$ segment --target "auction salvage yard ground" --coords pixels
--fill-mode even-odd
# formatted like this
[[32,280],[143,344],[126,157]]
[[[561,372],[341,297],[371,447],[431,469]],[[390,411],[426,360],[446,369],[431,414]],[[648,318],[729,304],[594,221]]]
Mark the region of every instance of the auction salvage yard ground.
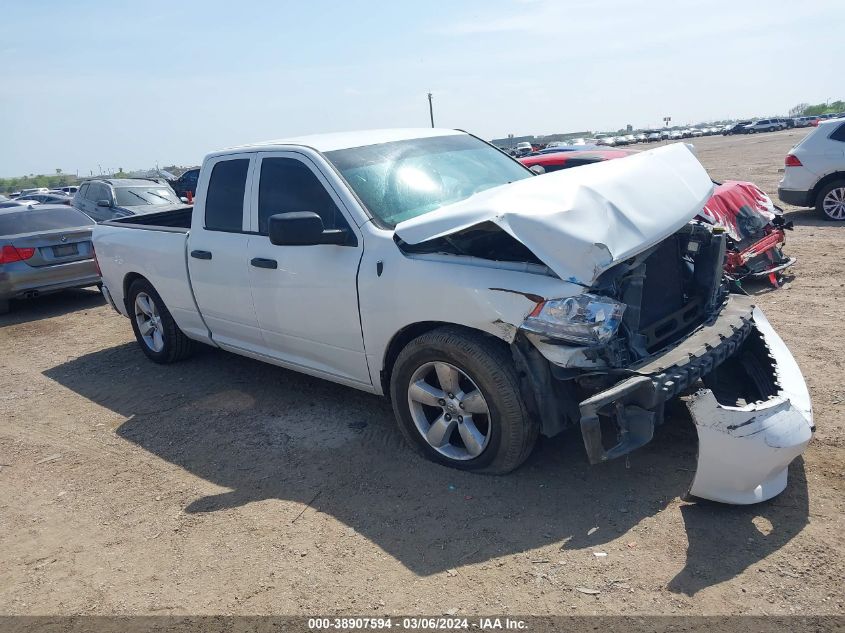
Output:
[[[496,478],[461,473],[425,462],[403,446],[388,403],[360,392],[211,349],[167,368],[148,362],[137,347],[128,322],[111,311],[95,292],[79,291],[18,304],[0,322],[0,614],[522,614],[661,613],[842,614],[845,573],[845,420],[845,265],[845,226],[822,222],[810,211],[787,209],[796,230],[788,235],[788,252],[799,259],[793,282],[778,292],[761,292],[758,300],[799,361],[812,393],[818,430],[804,458],[791,465],[788,490],[770,502],[744,508],[682,500],[696,464],[696,439],[692,424],[676,413],[648,447],[611,464],[589,467],[578,432],[542,442],[527,463],[511,476]],[[755,136],[695,139],[699,156],[714,178],[752,180],[774,196],[785,152],[806,133],[803,129]]]

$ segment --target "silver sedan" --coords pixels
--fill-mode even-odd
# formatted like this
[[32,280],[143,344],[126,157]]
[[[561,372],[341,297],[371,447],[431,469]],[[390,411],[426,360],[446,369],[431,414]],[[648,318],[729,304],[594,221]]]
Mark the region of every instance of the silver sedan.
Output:
[[94,223],[87,215],[67,205],[35,205],[31,207],[14,207],[0,210],[0,313],[8,312],[10,299],[26,298],[65,289],[94,286],[100,283],[100,277],[93,254],[91,234]]

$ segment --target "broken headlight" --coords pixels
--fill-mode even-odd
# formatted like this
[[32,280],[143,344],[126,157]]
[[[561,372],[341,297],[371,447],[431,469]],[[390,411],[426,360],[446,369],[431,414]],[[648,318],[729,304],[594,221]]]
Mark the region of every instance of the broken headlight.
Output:
[[582,345],[596,345],[605,343],[618,331],[626,305],[605,297],[585,293],[578,296],[544,301],[537,306],[526,319],[521,326],[523,330]]

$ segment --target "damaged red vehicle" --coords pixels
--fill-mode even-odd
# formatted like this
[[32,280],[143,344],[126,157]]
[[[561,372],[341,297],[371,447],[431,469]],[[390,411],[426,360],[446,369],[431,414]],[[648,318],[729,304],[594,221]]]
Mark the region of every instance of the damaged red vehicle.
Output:
[[[778,287],[782,282],[784,272],[795,263],[795,259],[786,256],[782,249],[785,242],[785,231],[792,229],[792,223],[785,222],[782,210],[774,204],[767,194],[752,183],[732,180],[721,183],[713,181],[717,188],[697,218],[723,229],[728,237],[725,271],[737,286],[741,286],[742,280],[748,278],[766,278],[773,287]],[[573,151],[532,155],[521,158],[520,162],[539,174],[634,155],[636,151],[615,149],[598,151]]]
[[782,212],[760,188],[750,182],[726,181],[717,185],[715,191],[699,216],[715,225],[723,228],[729,237],[725,271],[737,284],[747,277],[766,277],[775,288],[780,285],[783,272],[795,263],[795,259],[785,256],[782,250],[785,240],[785,230],[792,230],[792,223],[785,222]]

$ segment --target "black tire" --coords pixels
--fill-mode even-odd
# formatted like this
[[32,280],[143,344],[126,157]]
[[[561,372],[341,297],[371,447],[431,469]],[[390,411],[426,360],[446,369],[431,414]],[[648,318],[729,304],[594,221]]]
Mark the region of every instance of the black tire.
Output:
[[[190,339],[180,330],[160,296],[150,282],[145,279],[137,279],[130,286],[127,296],[127,307],[134,334],[139,345],[146,356],[156,363],[169,364],[189,357],[194,352],[194,342]],[[163,349],[155,351],[145,342],[140,332],[134,312],[135,301],[138,294],[144,292],[155,304],[162,326]]]
[[[432,461],[459,469],[494,474],[505,474],[520,466],[531,453],[539,433],[539,422],[529,415],[520,393],[518,376],[512,358],[505,345],[483,334],[452,327],[442,327],[424,334],[413,340],[400,352],[393,369],[390,388],[393,407],[401,432],[415,450]],[[481,454],[471,459],[453,459],[440,453],[427,442],[414,422],[409,404],[408,391],[411,379],[417,369],[429,362],[447,362],[464,373],[478,386],[489,408],[488,424],[489,439]]]
[[837,222],[845,220],[845,218],[840,219],[831,217],[824,211],[823,204],[825,199],[834,189],[845,188],[845,179],[840,179],[828,183],[820,190],[816,198],[815,204],[815,208],[817,212],[824,220]]

